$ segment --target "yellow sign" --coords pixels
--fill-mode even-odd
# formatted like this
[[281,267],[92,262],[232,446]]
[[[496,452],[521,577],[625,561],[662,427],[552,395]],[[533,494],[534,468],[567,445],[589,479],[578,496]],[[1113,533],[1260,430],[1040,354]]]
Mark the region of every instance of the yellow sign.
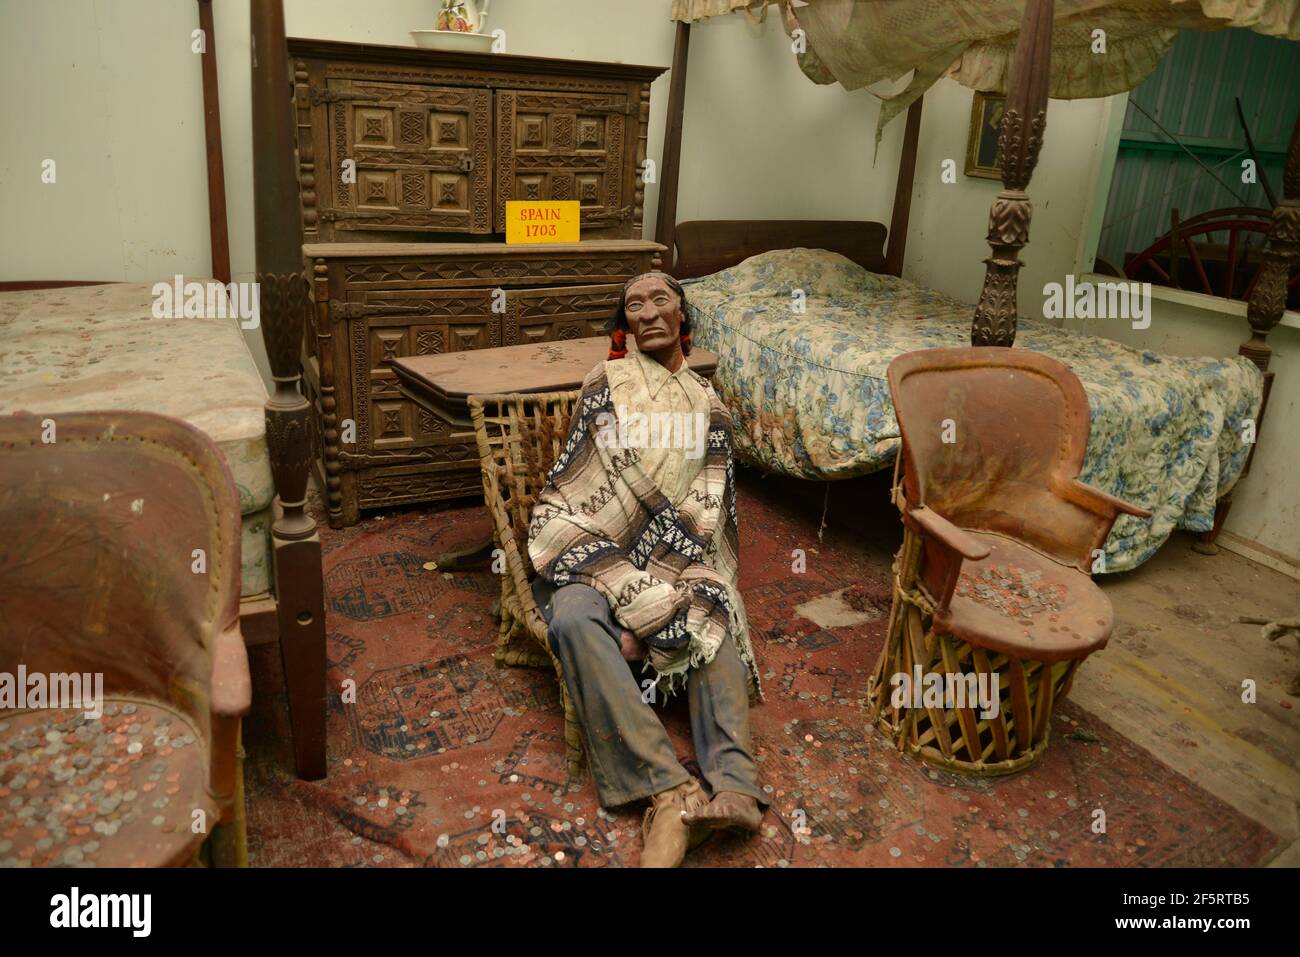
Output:
[[573,243],[579,241],[579,200],[565,201],[506,201],[506,244],[555,243]]

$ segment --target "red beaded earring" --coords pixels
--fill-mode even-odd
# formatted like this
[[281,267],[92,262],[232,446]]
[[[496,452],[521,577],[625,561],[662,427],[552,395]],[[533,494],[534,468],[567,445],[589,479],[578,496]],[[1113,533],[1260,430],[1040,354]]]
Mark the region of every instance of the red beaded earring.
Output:
[[619,328],[614,330],[611,334],[611,346],[608,357],[609,360],[621,359],[627,355],[626,340],[628,330]]
[[686,333],[681,335],[680,339],[683,355],[689,354],[692,340],[690,333]]

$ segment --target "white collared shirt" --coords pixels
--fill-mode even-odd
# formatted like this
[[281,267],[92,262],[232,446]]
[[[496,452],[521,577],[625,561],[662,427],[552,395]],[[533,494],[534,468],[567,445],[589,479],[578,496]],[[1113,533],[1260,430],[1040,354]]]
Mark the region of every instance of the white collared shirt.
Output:
[[[611,394],[616,414],[625,425],[627,417],[634,412],[646,415],[670,413],[675,426],[671,432],[660,431],[660,442],[636,443],[643,471],[675,506],[681,502],[704,465],[707,437],[711,404],[708,389],[690,372],[685,358],[676,372],[672,373],[654,359],[638,351],[629,334],[626,374],[611,378]],[[690,448],[678,438],[689,439]],[[661,427],[669,421],[661,418]]]

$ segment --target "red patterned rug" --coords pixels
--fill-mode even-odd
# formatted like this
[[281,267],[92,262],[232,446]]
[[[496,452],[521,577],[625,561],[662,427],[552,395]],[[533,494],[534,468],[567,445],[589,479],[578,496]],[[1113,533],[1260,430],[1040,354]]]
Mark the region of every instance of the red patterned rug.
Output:
[[[759,477],[741,470],[742,585],[768,700],[750,714],[762,781],[773,799],[759,836],[716,837],[688,857],[688,866],[791,866],[1148,866],[1253,865],[1268,857],[1278,838],[1067,702],[1059,709],[1047,755],[1033,770],[1007,778],[972,779],[935,771],[894,751],[865,720],[865,684],[881,645],[888,606],[888,551],[897,545],[897,514],[872,505],[864,524],[863,496],[876,503],[886,494],[880,481],[836,484],[831,526],[817,546],[823,508],[821,486]],[[335,531],[323,525],[329,668],[329,777],[314,783],[293,777],[278,652],[274,645],[252,649],[255,706],[245,726],[250,855],[254,866],[628,866],[638,862],[640,809],[600,809],[588,776],[571,785],[566,781],[560,704],[553,672],[495,668],[492,656],[497,624],[489,612],[499,581],[489,569],[448,574],[423,568],[436,553],[473,543],[490,529],[482,507],[404,510],[370,517],[353,528]],[[794,610],[803,603],[854,584],[871,621],[823,629]],[[682,757],[691,756],[685,702],[668,706],[664,719]],[[356,704],[343,704],[337,691],[348,677],[356,682]],[[1092,831],[1096,808],[1106,811],[1106,833]],[[794,572],[800,549],[807,569]]]

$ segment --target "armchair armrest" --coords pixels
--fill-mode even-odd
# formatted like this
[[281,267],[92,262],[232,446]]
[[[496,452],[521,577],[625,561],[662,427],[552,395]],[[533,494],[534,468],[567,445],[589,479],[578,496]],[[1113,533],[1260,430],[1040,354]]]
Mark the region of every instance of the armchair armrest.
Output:
[[1081,482],[1076,479],[1067,486],[1066,497],[1079,506],[1095,514],[1112,520],[1121,513],[1140,518],[1151,518],[1151,512],[1117,498],[1094,487]]
[[213,714],[221,716],[238,717],[246,714],[251,705],[251,681],[245,643],[237,619],[234,624],[217,635],[212,651],[213,663],[212,670],[210,708]]
[[937,513],[923,506],[912,509],[905,514],[918,525],[926,535],[935,538],[964,559],[976,561],[986,558],[990,554],[990,549]]
[[234,809],[233,804],[236,794],[240,718],[251,707],[251,682],[246,649],[237,620],[217,635],[212,648],[212,670],[209,702],[211,745],[208,792],[218,801],[222,823],[227,823]]

